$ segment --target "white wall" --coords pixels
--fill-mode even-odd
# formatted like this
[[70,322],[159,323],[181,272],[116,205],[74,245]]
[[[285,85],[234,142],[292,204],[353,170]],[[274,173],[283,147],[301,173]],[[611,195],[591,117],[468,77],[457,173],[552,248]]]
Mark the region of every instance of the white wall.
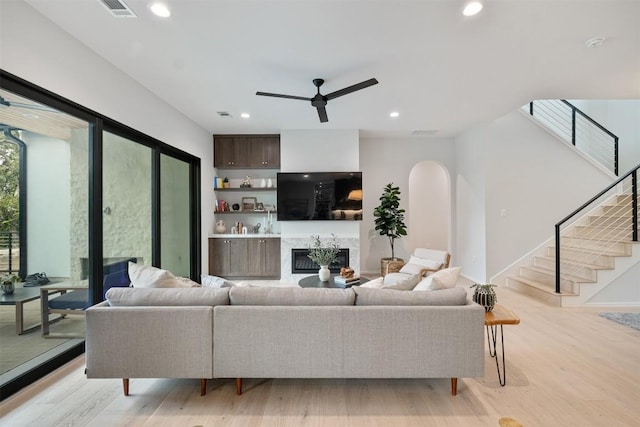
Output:
[[214,196],[212,187],[213,169],[212,165],[213,151],[211,135],[142,86],[40,15],[22,1],[3,1],[0,17],[0,67],[9,72],[142,132],[183,150],[201,159],[202,181],[202,272],[207,271],[207,235],[213,231],[213,206]]
[[408,212],[412,212],[407,225],[411,232],[408,236],[410,247],[414,248],[418,247],[444,250],[448,251],[450,247],[451,217],[451,191],[450,178],[447,170],[437,162],[429,161],[422,161],[411,169],[409,180],[409,207]]
[[568,100],[574,105],[610,131],[619,138],[619,175],[622,175],[640,164],[640,100]]
[[[612,177],[575,152],[571,146],[560,141],[521,112],[516,111],[501,118],[467,131],[457,140],[459,176],[465,177],[465,186],[471,188],[482,184],[472,184],[473,179],[484,183],[484,196],[480,190],[459,195],[459,211],[484,209],[485,223],[483,232],[475,211],[464,221],[462,212],[458,226],[459,239],[462,250],[469,245],[475,250],[473,254],[464,251],[463,270],[476,280],[486,280],[514,262],[554,234],[553,225],[612,182]],[[479,257],[479,248],[484,244],[486,254],[486,271],[484,276],[474,277],[483,271],[472,262],[474,256]],[[473,174],[474,162],[481,162],[484,166],[474,166],[479,171]],[[471,262],[474,268],[468,271],[467,262]]]
[[[444,138],[362,138],[360,142],[360,163],[363,174],[363,187],[364,195],[363,202],[364,218],[360,225],[362,270],[366,272],[380,271],[380,258],[391,256],[391,250],[387,238],[379,235],[375,229],[373,211],[379,203],[379,198],[385,185],[391,182],[400,188],[400,207],[407,210],[405,225],[411,224],[414,220],[411,215],[422,217],[422,213],[409,211],[409,200],[415,196],[410,193],[409,178],[413,167],[425,160],[436,162],[446,169],[451,177],[455,173],[455,157],[453,140]],[[407,227],[408,237],[395,240],[395,256],[407,259],[415,248],[411,240],[413,229]],[[456,261],[456,248],[451,246],[452,258],[452,266]],[[452,199],[451,212],[455,212]],[[422,197],[419,193],[416,197]],[[450,235],[454,236],[453,230]]]

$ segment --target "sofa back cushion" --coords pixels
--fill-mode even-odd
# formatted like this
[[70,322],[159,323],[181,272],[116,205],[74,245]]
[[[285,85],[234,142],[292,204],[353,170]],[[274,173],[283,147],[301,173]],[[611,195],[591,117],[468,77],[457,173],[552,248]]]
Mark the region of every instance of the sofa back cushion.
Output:
[[236,287],[230,288],[229,295],[231,305],[251,305],[274,306],[324,306],[347,305],[354,305],[356,296],[353,288],[343,289],[313,288],[275,287]]
[[463,288],[459,287],[429,292],[402,292],[395,290],[370,288],[354,287],[356,294],[356,305],[398,306],[396,305],[417,306],[455,306],[467,304],[467,291]]
[[106,295],[109,305],[114,306],[206,306],[229,305],[229,288],[216,289],[212,288],[110,288]]

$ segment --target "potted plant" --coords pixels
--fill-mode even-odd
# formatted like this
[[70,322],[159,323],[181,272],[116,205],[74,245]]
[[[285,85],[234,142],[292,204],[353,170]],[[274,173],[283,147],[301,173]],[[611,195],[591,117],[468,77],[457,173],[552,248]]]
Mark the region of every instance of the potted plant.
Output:
[[493,288],[497,285],[489,284],[479,284],[477,283],[470,286],[470,288],[475,288],[474,292],[472,297],[473,301],[484,307],[486,311],[492,311],[497,301],[497,296]]
[[3,274],[0,278],[0,287],[3,294],[8,295],[13,294],[15,287],[15,283],[19,282],[20,278],[13,274]]
[[312,235],[312,245],[308,247],[309,251],[309,258],[320,266],[319,273],[319,277],[321,281],[328,281],[330,277],[330,272],[329,267],[336,259],[339,252],[339,246],[335,236],[333,233],[331,239],[326,246],[321,241],[319,235]]
[[403,260],[395,257],[394,247],[395,239],[408,235],[404,221],[404,216],[405,210],[400,208],[400,192],[399,187],[393,185],[393,183],[389,183],[384,187],[383,192],[380,198],[380,205],[374,209],[375,225],[375,229],[383,236],[387,236],[391,247],[391,258],[381,258],[381,273],[384,277],[388,265],[391,263],[403,264]]

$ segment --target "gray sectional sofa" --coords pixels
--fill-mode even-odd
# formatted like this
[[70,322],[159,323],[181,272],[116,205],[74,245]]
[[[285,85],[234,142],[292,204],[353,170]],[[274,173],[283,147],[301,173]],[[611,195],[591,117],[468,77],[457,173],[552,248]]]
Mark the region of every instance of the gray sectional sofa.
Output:
[[242,394],[242,378],[451,378],[451,394],[457,394],[457,378],[484,376],[484,309],[470,300],[465,289],[457,288],[435,291],[402,291],[354,287],[346,289],[261,287],[234,287],[221,289],[201,288],[166,288],[162,289],[114,288],[107,293],[107,300],[86,310],[86,373],[88,378],[122,378],[125,395],[129,393],[129,378],[197,378],[201,380],[201,394],[206,394],[206,378],[235,378],[237,393]]

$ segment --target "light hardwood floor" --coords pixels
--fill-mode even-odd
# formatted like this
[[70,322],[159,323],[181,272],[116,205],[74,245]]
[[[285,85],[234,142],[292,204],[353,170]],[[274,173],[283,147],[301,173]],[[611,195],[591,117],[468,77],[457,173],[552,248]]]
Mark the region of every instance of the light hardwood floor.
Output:
[[640,426],[640,332],[597,316],[600,311],[640,311],[639,309],[597,308],[564,309],[548,306],[508,289],[498,288],[499,303],[514,310],[521,319],[521,324],[504,327],[507,362],[507,385],[499,386],[494,360],[485,353],[485,377],[459,379],[457,396],[450,396],[449,379],[409,380],[337,380],[245,379],[244,395],[236,397],[233,380],[210,380],[206,397],[199,396],[199,380],[147,379],[131,379],[131,396],[123,397],[120,380],[85,379],[83,357],[79,358],[0,404],[0,426],[13,426],[256,426],[498,426],[501,417],[515,418],[525,426]]

